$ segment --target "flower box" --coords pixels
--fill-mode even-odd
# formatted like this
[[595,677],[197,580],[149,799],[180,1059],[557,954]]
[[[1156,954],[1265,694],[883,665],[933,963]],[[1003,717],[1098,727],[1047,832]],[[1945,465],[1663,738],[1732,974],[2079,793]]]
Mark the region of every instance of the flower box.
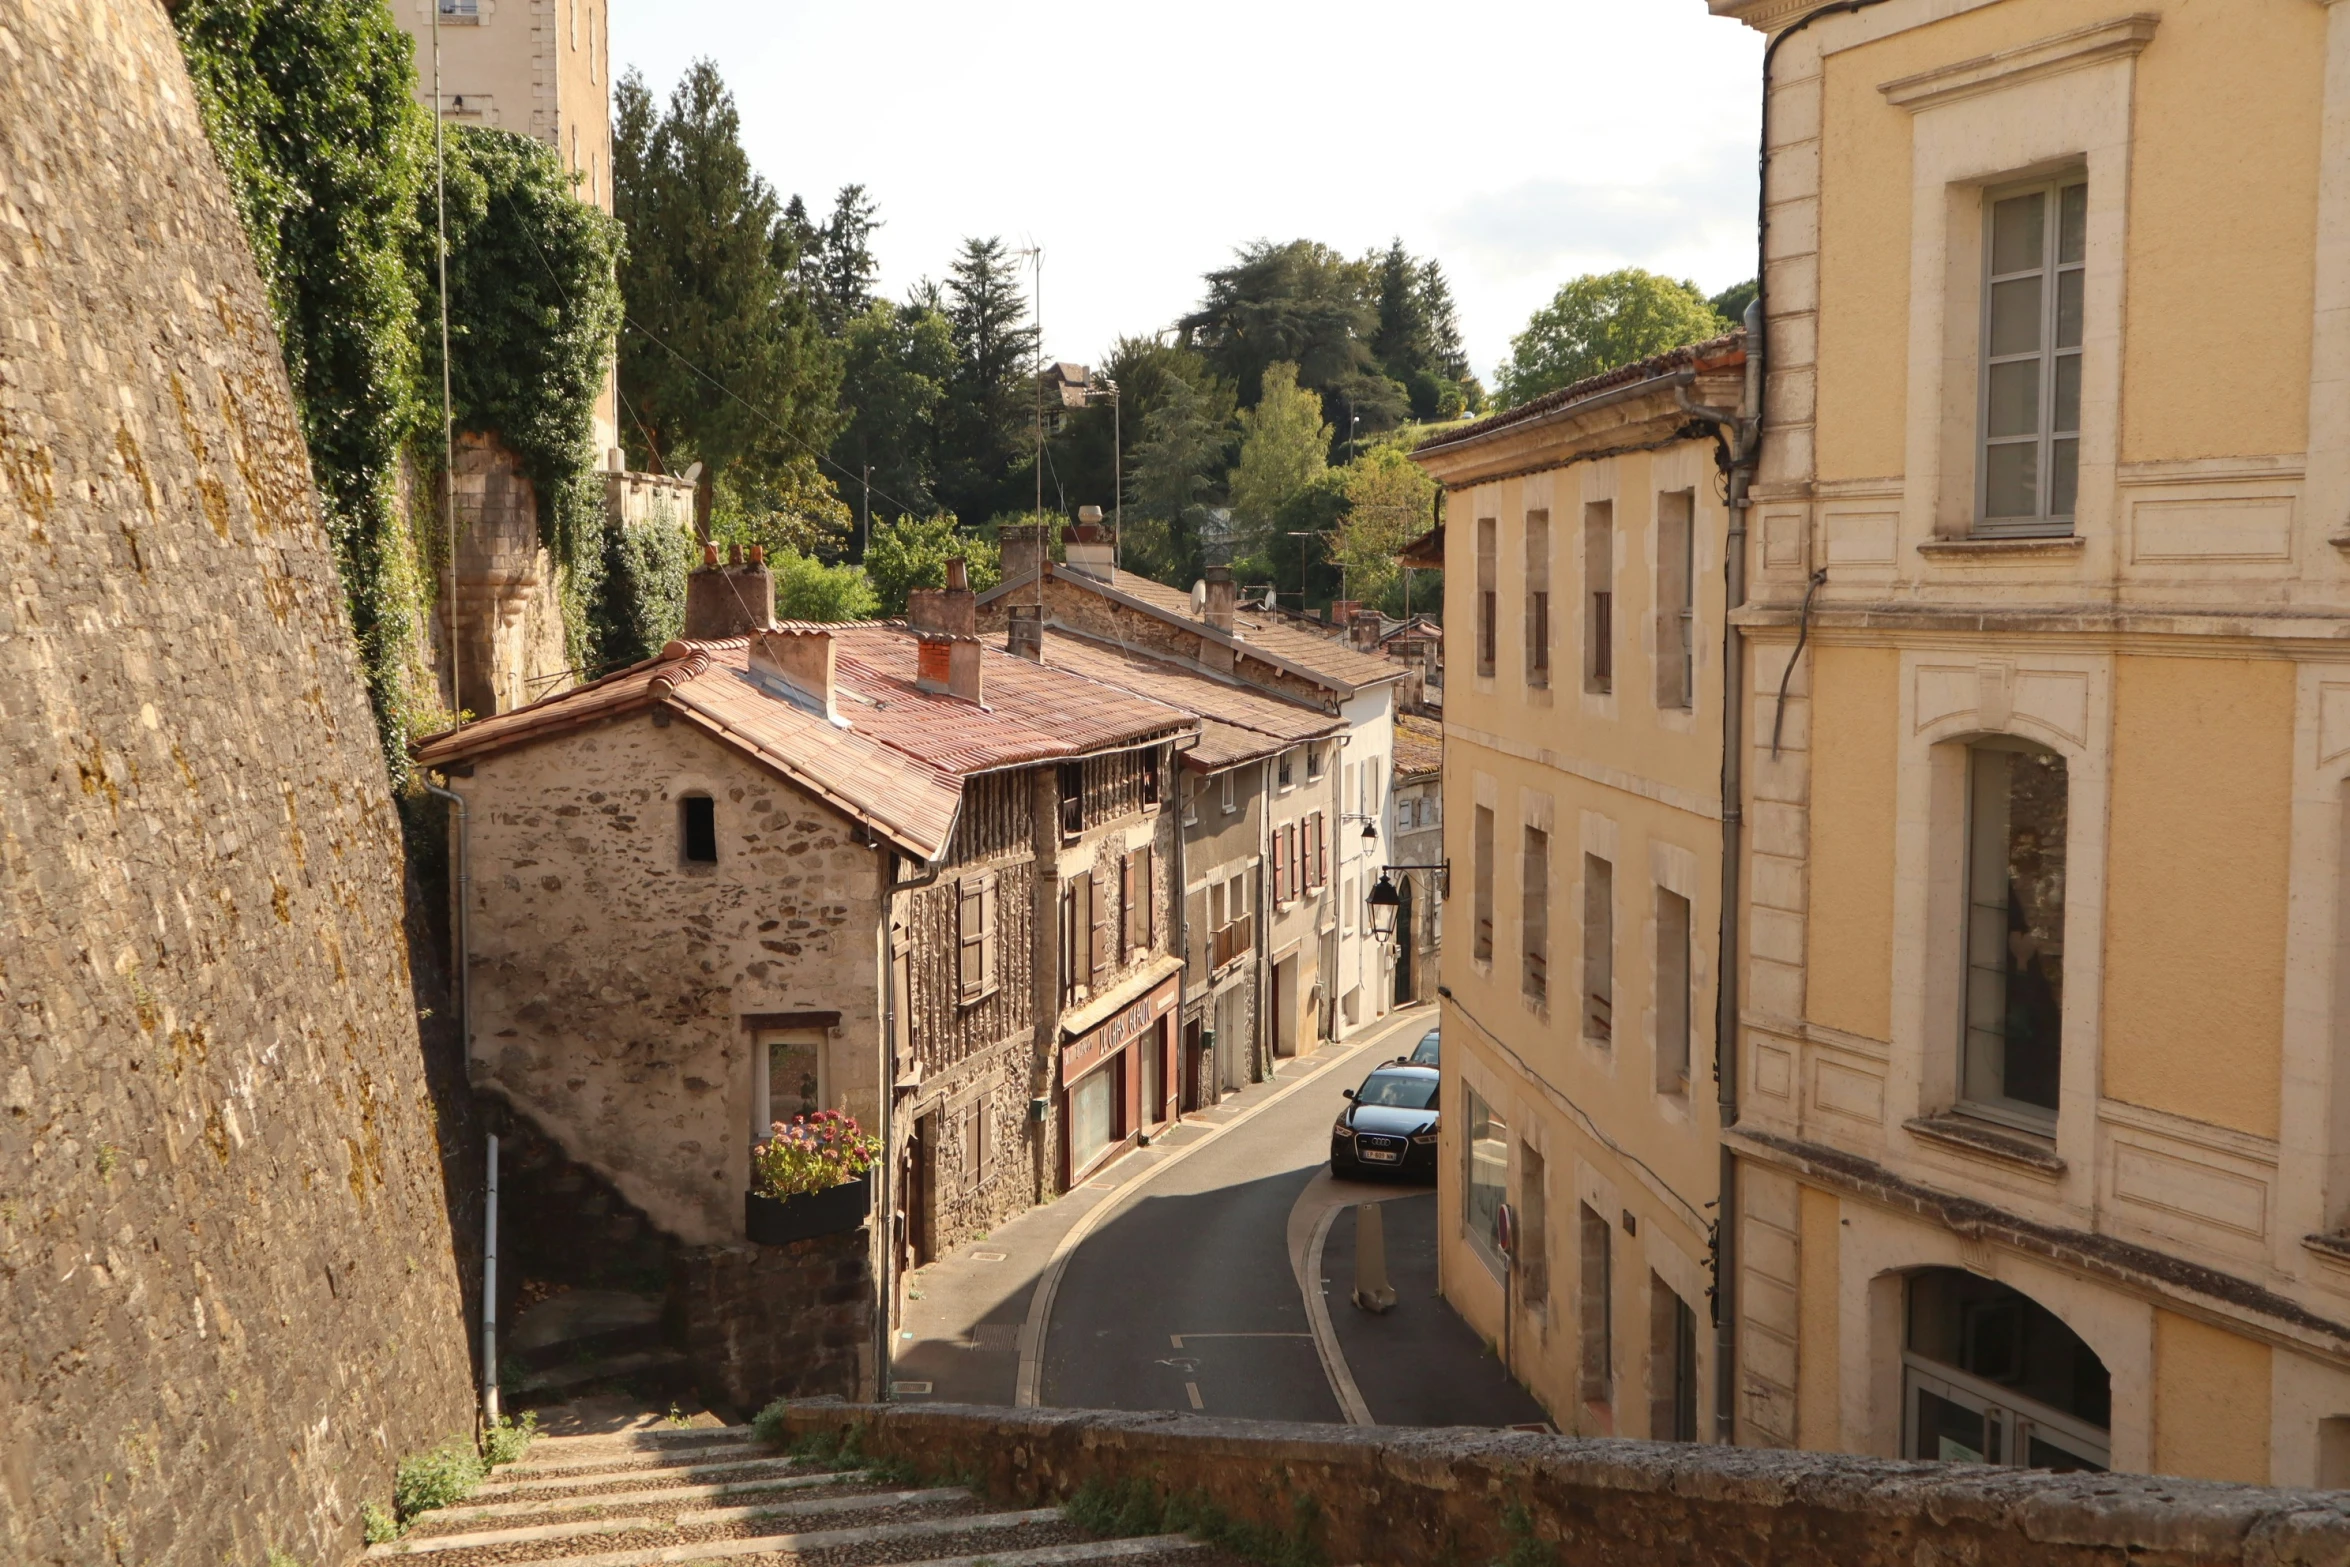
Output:
[[745,1194],[746,1234],[751,1241],[767,1245],[784,1245],[806,1239],[852,1231],[866,1224],[871,1205],[871,1177],[869,1172],[830,1189],[778,1199],[750,1191]]

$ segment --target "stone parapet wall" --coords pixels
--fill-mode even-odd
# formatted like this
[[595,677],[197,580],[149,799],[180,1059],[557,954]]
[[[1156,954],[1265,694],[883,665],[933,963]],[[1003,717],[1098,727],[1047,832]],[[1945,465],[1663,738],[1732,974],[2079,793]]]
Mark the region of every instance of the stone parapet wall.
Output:
[[777,1246],[750,1244],[696,1248],[679,1256],[672,1295],[682,1307],[687,1352],[705,1396],[731,1405],[744,1418],[778,1397],[866,1397],[874,1393],[875,1311],[871,1232],[861,1229]]
[[1766,1564],[1884,1567],[2195,1563],[2310,1564],[2350,1562],[2350,1493],[2294,1491],[2133,1475],[2053,1475],[2044,1471],[1465,1429],[1364,1428],[1219,1420],[1165,1414],[938,1406],[849,1406],[811,1401],[788,1411],[793,1435],[856,1433],[862,1451],[934,1472],[975,1474],[994,1500],[1050,1505],[1089,1487],[1140,1482],[1203,1502],[1231,1519],[1287,1535],[1304,1520],[1325,1561],[1448,1564],[1524,1558],[1529,1532],[1542,1560],[1613,1567],[1761,1567]]

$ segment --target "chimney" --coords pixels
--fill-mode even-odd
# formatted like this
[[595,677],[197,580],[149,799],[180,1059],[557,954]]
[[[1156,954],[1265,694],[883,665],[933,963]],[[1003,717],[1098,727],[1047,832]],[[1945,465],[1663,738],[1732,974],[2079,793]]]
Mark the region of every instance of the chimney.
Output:
[[749,563],[742,562],[740,545],[729,546],[731,564],[720,565],[716,544],[704,544],[702,565],[688,574],[685,616],[681,636],[688,641],[716,640],[742,636],[774,625],[774,587],[762,547],[753,546]]
[[822,716],[839,728],[850,727],[837,711],[835,676],[836,649],[829,630],[792,628],[753,631],[750,638],[749,666],[754,679],[774,694]]
[[1004,524],[999,528],[998,539],[1001,555],[1001,579],[1007,583],[1019,582],[1034,574],[1046,557],[1046,532],[1043,524]]
[[[1229,566],[1209,566],[1204,573],[1204,617],[1209,626],[1231,638],[1235,638],[1236,587]],[[1204,635],[1200,639],[1200,661],[1209,669],[1226,674],[1233,673],[1235,658],[1230,643]]]
[[954,696],[976,704],[982,701],[981,648],[976,632],[976,601],[968,585],[966,561],[958,558],[947,563],[948,586],[938,589],[912,589],[908,595],[908,623],[919,639],[916,685],[921,690]]
[[1078,524],[1064,533],[1064,555],[1069,567],[1097,580],[1110,583],[1115,581],[1115,537],[1112,530],[1103,525],[1101,508],[1089,505],[1080,508]]
[[1007,652],[1041,662],[1044,630],[1041,606],[1029,604],[1009,604],[1007,620]]
[[1375,609],[1357,609],[1350,619],[1351,640],[1356,648],[1375,653],[1379,650],[1379,637],[1383,622],[1380,612]]

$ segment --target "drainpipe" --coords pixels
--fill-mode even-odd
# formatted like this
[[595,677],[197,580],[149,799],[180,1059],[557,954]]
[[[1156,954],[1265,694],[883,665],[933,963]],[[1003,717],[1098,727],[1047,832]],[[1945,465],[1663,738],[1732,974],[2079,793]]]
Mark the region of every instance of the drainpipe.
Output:
[[874,1360],[877,1378],[874,1402],[889,1402],[896,1327],[894,1322],[896,1249],[894,1225],[894,1174],[898,1158],[894,1140],[894,1107],[896,1095],[895,1041],[898,1028],[898,1010],[906,1000],[897,994],[895,957],[891,927],[897,894],[919,890],[937,882],[945,866],[945,852],[921,874],[907,881],[894,880],[896,851],[882,851],[883,892],[880,915],[883,994],[880,1100],[880,1181],[875,1203],[881,1258],[877,1273],[876,1352]]
[[[425,781],[425,791],[452,804],[455,820],[457,918],[454,935],[461,1049],[469,1060],[472,1014],[470,984],[470,872],[468,811],[465,799],[456,791]],[[498,1186],[498,1137],[493,1133],[488,1137],[482,1317],[482,1401],[485,1418],[494,1425],[501,1413],[495,1341]]]
[[[1743,782],[1744,652],[1742,635],[1730,618],[1746,601],[1746,550],[1751,482],[1758,466],[1765,427],[1771,90],[1771,70],[1778,48],[1821,17],[1858,12],[1884,0],[1832,0],[1801,17],[1769,39],[1762,62],[1758,169],[1756,294],[1745,315],[1747,361],[1739,443],[1731,469],[1725,568],[1723,755],[1723,843],[1716,1027],[1717,1109],[1721,1133],[1726,1134],[1738,1119],[1739,913],[1743,843]],[[1716,1433],[1722,1443],[1736,1442],[1737,1163],[1724,1134],[1720,1153],[1718,1211],[1715,1239],[1715,1287],[1717,1386]]]

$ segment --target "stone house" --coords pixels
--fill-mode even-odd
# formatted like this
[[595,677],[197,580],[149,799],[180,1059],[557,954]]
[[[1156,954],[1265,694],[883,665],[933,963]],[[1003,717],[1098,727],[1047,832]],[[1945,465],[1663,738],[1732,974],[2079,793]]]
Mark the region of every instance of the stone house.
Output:
[[1769,35],[1760,321],[1768,373],[1745,541],[1749,602],[1736,609],[1753,720],[1736,761],[1746,781],[1735,1021],[1722,1069],[1736,1096],[1731,1275],[1739,1439],[1814,1449],[2330,1486],[2350,1484],[2350,994],[2344,899],[2350,712],[2350,7],[2292,0],[2133,4],[1897,0],[1843,12],[1784,0],[1711,0],[1712,9]]
[[1342,1037],[1390,1010],[1389,955],[1371,934],[1364,904],[1392,836],[1389,789],[1397,689],[1408,672],[1381,656],[1282,623],[1278,616],[1242,609],[1229,571],[1214,567],[1190,594],[1115,567],[1107,528],[1069,529],[1064,563],[1044,559],[1042,529],[1025,524],[1003,532],[1004,576],[979,601],[982,623],[995,628],[1020,615],[1056,632],[1070,633],[1304,705],[1343,721],[1340,730],[1276,756],[1265,830],[1275,873],[1268,920],[1264,1031],[1275,1057],[1292,1054],[1316,1040]]
[[1198,726],[1179,710],[980,645],[967,589],[917,593],[910,623],[766,625],[772,585],[757,564],[695,572],[687,637],[635,668],[425,741],[416,752],[464,801],[454,825],[465,878],[468,1061],[475,1087],[509,1105],[677,1244],[695,1281],[743,1244],[752,1144],[773,1121],[820,1109],[843,1109],[885,1138],[870,1266],[886,1282],[961,1238],[1068,1186],[1168,1115],[1178,920],[1171,754]]

